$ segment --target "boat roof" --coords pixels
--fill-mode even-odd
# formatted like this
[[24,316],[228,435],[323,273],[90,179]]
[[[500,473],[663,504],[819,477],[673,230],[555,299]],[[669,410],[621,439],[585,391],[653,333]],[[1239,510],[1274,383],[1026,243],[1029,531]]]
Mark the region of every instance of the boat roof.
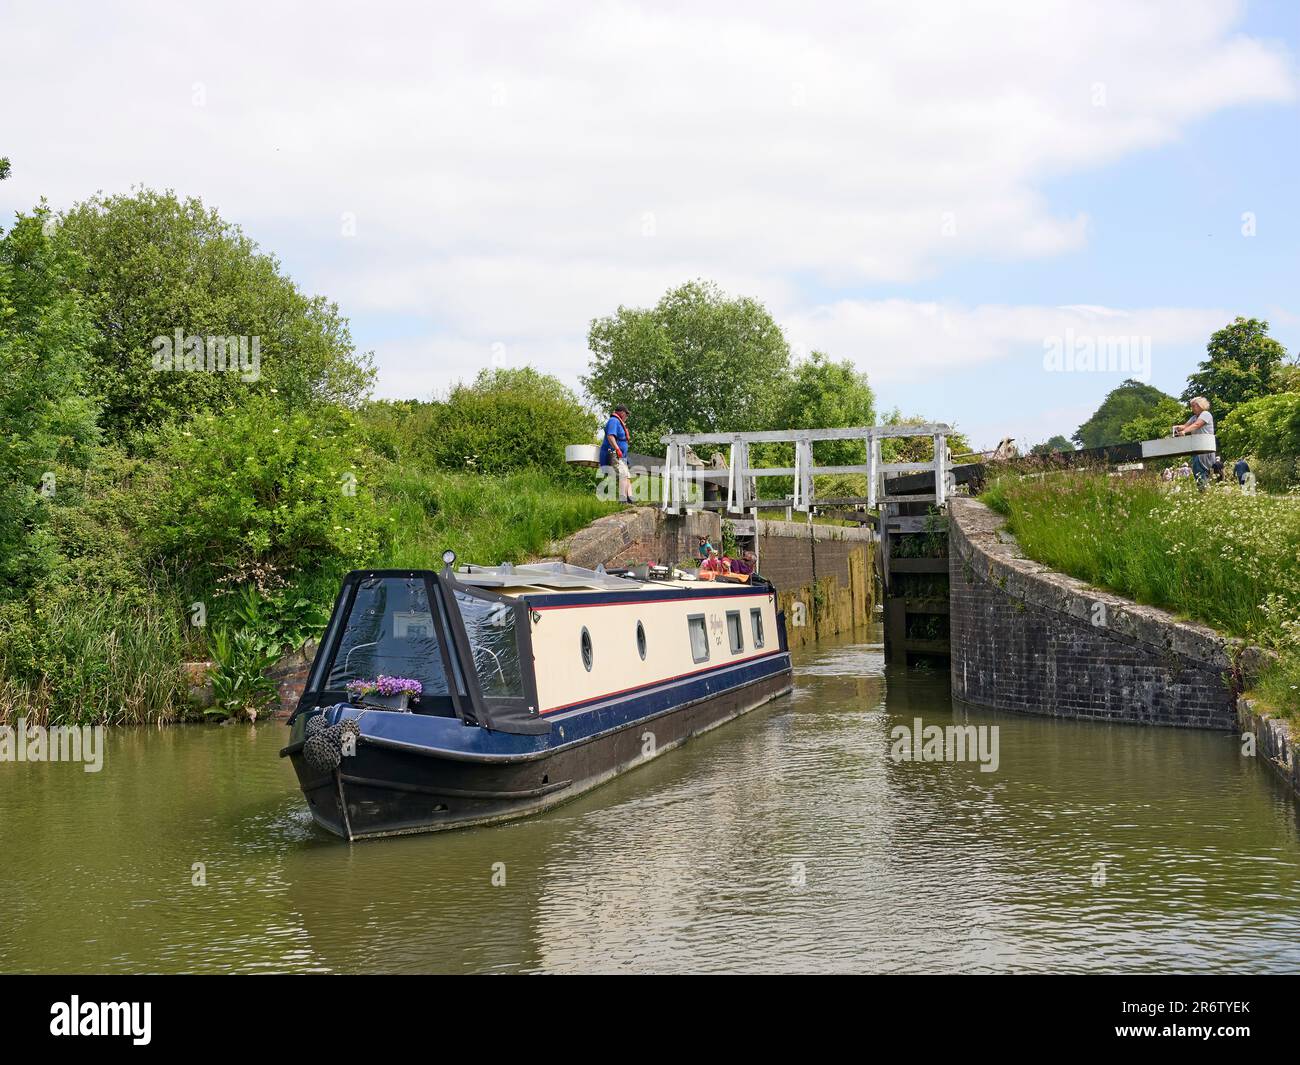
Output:
[[[455,580],[461,584],[488,589],[507,595],[522,596],[532,593],[549,594],[569,592],[576,593],[596,591],[632,593],[652,589],[678,588],[683,591],[712,589],[713,584],[685,577],[682,570],[670,570],[671,575],[660,578],[640,578],[631,574],[609,573],[601,566],[594,570],[558,562],[513,565],[506,563],[496,566],[462,565],[455,570]],[[716,587],[735,588],[734,584],[724,583]]]

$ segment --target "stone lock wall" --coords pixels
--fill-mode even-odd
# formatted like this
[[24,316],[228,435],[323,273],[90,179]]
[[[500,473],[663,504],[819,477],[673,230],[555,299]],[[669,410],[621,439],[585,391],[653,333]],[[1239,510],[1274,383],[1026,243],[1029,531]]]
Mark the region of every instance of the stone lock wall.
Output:
[[1204,626],[1180,621],[1166,612],[1105,593],[1024,557],[1012,537],[1001,530],[1002,519],[976,500],[958,497],[949,501],[951,670],[953,697],[980,706],[1052,716],[1183,727],[1236,728],[1236,687],[1259,667],[1256,653]]
[[1286,787],[1300,799],[1300,755],[1288,723],[1270,717],[1260,712],[1256,702],[1243,696],[1237,700],[1238,724],[1244,734],[1253,736],[1255,743],[1254,756],[1262,760]]
[[602,517],[555,545],[551,554],[540,561],[562,560],[572,565],[593,569],[602,564],[608,568],[642,562],[673,564],[696,557],[697,538],[702,535],[717,543],[721,534],[721,524],[718,514],[710,512],[695,512],[679,516],[667,515],[655,507],[638,507]]
[[758,520],[756,527],[760,573],[777,587],[779,608],[785,612],[788,644],[793,649],[820,638],[854,631],[871,623],[875,602],[875,538],[869,529],[791,522]]
[[[757,520],[755,528],[760,573],[777,585],[780,609],[785,610],[790,647],[798,647],[820,637],[851,632],[870,623],[874,606],[875,535],[867,529],[781,521]],[[694,512],[679,516],[667,516],[656,508],[642,507],[602,517],[556,546],[553,557],[584,567],[627,565],[636,562],[676,563],[695,558],[697,537],[704,534],[717,544],[721,535],[721,520],[716,512]]]

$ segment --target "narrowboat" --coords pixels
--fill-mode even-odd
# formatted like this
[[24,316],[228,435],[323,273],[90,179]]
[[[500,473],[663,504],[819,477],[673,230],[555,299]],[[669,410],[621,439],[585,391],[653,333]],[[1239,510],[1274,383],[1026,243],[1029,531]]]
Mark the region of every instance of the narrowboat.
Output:
[[457,568],[449,551],[444,569],[355,571],[346,577],[291,722],[290,742],[281,753],[291,759],[314,821],[347,840],[493,823],[534,813],[574,797],[790,690],[793,681],[783,618],[773,586],[755,575],[748,583],[700,582],[679,571],[641,566],[627,571],[588,570],[559,563]]

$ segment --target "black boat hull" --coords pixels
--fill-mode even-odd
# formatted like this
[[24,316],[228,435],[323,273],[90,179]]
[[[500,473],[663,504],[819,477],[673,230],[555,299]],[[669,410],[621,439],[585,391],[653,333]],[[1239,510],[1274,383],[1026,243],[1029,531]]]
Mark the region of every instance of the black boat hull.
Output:
[[510,760],[449,757],[434,751],[362,740],[337,770],[325,774],[307,763],[299,744],[289,754],[314,820],[325,829],[346,839],[372,838],[489,824],[533,814],[570,800],[700,734],[756,708],[792,690],[789,666],[781,671],[626,724],[584,740]]

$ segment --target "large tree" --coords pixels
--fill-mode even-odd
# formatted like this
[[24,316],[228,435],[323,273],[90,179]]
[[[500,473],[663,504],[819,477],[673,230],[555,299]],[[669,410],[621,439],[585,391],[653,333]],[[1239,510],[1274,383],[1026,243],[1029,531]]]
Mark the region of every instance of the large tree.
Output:
[[789,368],[789,348],[780,328],[761,303],[746,297],[729,298],[712,282],[691,281],[667,292],[653,308],[620,308],[612,315],[592,321],[587,339],[593,360],[582,383],[592,398],[606,411],[621,401],[631,409],[633,448],[643,452],[660,452],[659,437],[667,432],[739,431],[771,427],[782,402],[782,390]]
[[[141,190],[129,196],[95,197],[61,216],[54,240],[85,263],[76,281],[94,311],[98,334],[88,366],[91,387],[103,398],[102,424],[113,436],[126,437],[134,429],[176,420],[274,389],[282,403],[292,408],[323,400],[353,404],[368,392],[373,375],[368,356],[356,354],[347,325],[332,302],[304,294],[241,230],[195,199],[180,200],[172,193]],[[182,337],[246,337],[249,363],[256,337],[260,363],[254,370],[213,372],[159,368],[159,350],[181,356],[170,349],[178,333]]]
[[1239,404],[1284,389],[1280,373],[1287,355],[1284,345],[1268,335],[1268,322],[1259,319],[1238,317],[1234,322],[1213,334],[1207,346],[1208,357],[1190,377],[1182,398],[1186,401],[1198,396],[1205,396],[1211,402],[1211,410],[1217,420],[1223,419]]
[[[781,398],[777,411],[776,428],[837,428],[873,425],[875,417],[875,397],[866,375],[858,371],[850,360],[834,361],[823,353],[814,351],[809,358],[796,362],[790,370],[787,382],[781,386]],[[843,444],[828,442],[818,445],[817,461],[822,464],[840,465],[860,462],[860,458],[846,456],[842,462],[838,456]]]
[[43,531],[48,506],[60,489],[53,467],[62,459],[75,458],[96,436],[94,404],[85,396],[84,368],[96,336],[89,311],[69,280],[78,267],[70,253],[47,238],[44,224],[49,214],[43,207],[30,215],[20,214],[13,229],[0,238],[0,410],[0,595],[30,583],[52,561],[51,546]]
[[1145,417],[1160,409],[1161,404],[1175,402],[1172,397],[1151,386],[1129,378],[1108,394],[1096,412],[1074,432],[1072,439],[1086,449],[1124,442],[1123,427],[1138,418]]

